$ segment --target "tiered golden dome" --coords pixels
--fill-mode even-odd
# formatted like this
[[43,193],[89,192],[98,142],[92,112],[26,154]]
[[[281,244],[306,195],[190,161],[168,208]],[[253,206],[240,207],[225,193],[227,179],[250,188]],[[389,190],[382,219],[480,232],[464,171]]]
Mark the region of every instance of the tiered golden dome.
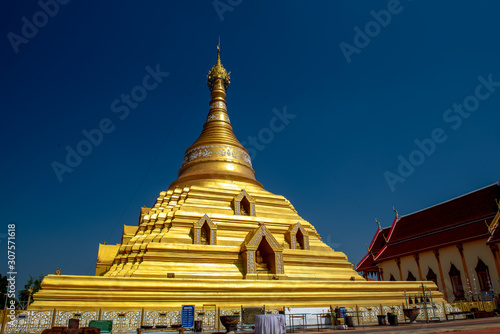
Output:
[[171,184],[170,189],[176,186],[195,185],[203,185],[218,183],[232,183],[239,186],[248,185],[262,187],[260,183],[255,179],[255,172],[252,167],[251,159],[248,152],[235,137],[227,110],[226,91],[230,82],[230,73],[221,64],[219,46],[217,60],[207,76],[207,83],[211,93],[210,109],[201,134],[194,144],[187,149],[176,181]]

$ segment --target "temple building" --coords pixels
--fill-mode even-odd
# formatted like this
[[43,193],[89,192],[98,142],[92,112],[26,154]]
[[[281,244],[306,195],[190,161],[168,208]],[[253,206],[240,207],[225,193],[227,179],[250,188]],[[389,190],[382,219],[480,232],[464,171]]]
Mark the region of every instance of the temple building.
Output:
[[366,277],[375,276],[382,281],[406,281],[425,280],[434,281],[447,301],[474,300],[492,300],[500,290],[500,269],[499,254],[500,232],[499,222],[500,216],[500,181],[486,187],[411,214],[401,216],[397,214],[391,227],[381,228],[380,224],[368,248],[368,252],[355,268]]
[[345,254],[334,250],[324,243],[313,225],[300,216],[291,203],[284,196],[270,193],[257,181],[248,152],[235,137],[228,112],[226,94],[230,81],[230,75],[222,65],[219,50],[216,62],[208,74],[207,81],[211,98],[208,114],[199,137],[185,152],[177,178],[166,190],[161,192],[151,208],[141,207],[137,226],[124,226],[120,245],[99,245],[95,276],[49,275],[43,280],[42,289],[35,295],[31,310],[64,309],[70,310],[97,309],[179,309],[182,304],[195,304],[197,308],[209,303],[227,309],[239,309],[241,305],[253,306],[262,305],[276,308],[293,307],[373,305],[403,305],[404,291],[419,293],[423,289],[433,292],[434,300],[440,304],[442,296],[433,282],[370,282],[357,273]]

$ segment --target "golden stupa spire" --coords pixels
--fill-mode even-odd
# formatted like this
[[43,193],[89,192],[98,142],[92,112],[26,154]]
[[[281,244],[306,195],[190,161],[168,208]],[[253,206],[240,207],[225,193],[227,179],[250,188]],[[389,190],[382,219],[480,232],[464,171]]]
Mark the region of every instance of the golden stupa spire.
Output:
[[218,79],[222,80],[223,85],[226,92],[230,83],[230,72],[227,72],[221,63],[220,56],[220,37],[219,39],[219,43],[217,47],[217,52],[218,52],[216,64],[212,68],[209,72],[207,76],[207,83],[211,92],[214,88],[215,84]]
[[169,186],[196,184],[201,185],[212,184],[218,180],[225,183],[229,181],[256,185],[262,187],[260,183],[256,181],[254,172],[248,152],[235,137],[227,111],[226,92],[230,82],[230,73],[223,67],[220,57],[220,42],[219,42],[216,62],[207,75],[207,83],[211,94],[210,108],[202,132],[197,140],[186,150],[178,179]]

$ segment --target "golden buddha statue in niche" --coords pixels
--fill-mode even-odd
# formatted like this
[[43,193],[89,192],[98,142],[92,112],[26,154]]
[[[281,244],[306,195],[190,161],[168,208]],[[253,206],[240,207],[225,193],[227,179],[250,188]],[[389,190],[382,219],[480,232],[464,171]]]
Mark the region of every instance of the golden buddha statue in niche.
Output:
[[200,244],[207,245],[209,244],[208,235],[207,230],[203,227],[200,232]]
[[257,250],[255,255],[255,259],[256,267],[257,271],[268,271],[268,267],[263,258],[259,250]]

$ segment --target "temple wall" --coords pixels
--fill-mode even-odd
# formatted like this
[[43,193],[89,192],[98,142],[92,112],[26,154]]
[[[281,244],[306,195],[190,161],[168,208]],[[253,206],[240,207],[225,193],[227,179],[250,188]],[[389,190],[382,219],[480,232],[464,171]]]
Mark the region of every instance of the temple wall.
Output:
[[440,291],[443,291],[443,288],[437,260],[433,252],[432,251],[428,251],[419,254],[420,262],[421,269],[423,278],[425,280],[430,268],[436,274],[437,284]]
[[401,268],[402,276],[403,274],[402,280],[407,280],[410,271],[416,279],[418,281],[420,280],[418,272],[418,267],[416,262],[413,256],[407,256],[400,258],[401,262]]
[[[488,266],[488,270],[490,277],[491,282],[496,292],[500,290],[500,285],[499,280],[498,273],[496,269],[495,262],[494,258],[489,246],[486,245],[486,239],[476,241],[463,244],[464,254],[469,272],[469,275],[472,281],[475,279],[476,281],[476,285],[478,290],[480,289],[479,282],[477,282],[478,277],[475,269],[478,263],[479,258]],[[473,282],[470,283],[474,286]]]
[[[441,278],[438,263],[433,251],[427,251],[419,254],[419,258],[422,276],[423,280],[425,280],[430,267],[436,275],[437,284],[440,291],[445,291],[450,301],[455,299],[452,285],[449,274],[452,263],[459,270],[462,282],[462,286],[465,294],[465,298],[468,298],[468,293],[470,288],[476,299],[480,292],[480,286],[475,268],[480,258],[488,268],[489,277],[495,291],[500,290],[500,279],[496,268],[495,261],[489,246],[486,243],[486,239],[463,243],[463,252],[467,268],[464,268],[460,252],[456,246],[443,247],[439,249],[439,256],[442,268],[443,276],[443,280]],[[401,268],[403,276],[402,280],[406,280],[409,269],[419,281],[417,264],[413,256],[406,256],[401,258]],[[389,280],[391,273],[399,281],[399,271],[395,260],[389,260],[378,264],[379,267],[383,269],[383,280]],[[471,281],[468,284],[466,270]],[[443,287],[443,281],[445,286]]]
[[396,280],[401,280],[396,262],[394,260],[390,260],[379,264],[379,265],[383,270],[383,281],[389,281],[390,279],[391,274],[393,275]]

